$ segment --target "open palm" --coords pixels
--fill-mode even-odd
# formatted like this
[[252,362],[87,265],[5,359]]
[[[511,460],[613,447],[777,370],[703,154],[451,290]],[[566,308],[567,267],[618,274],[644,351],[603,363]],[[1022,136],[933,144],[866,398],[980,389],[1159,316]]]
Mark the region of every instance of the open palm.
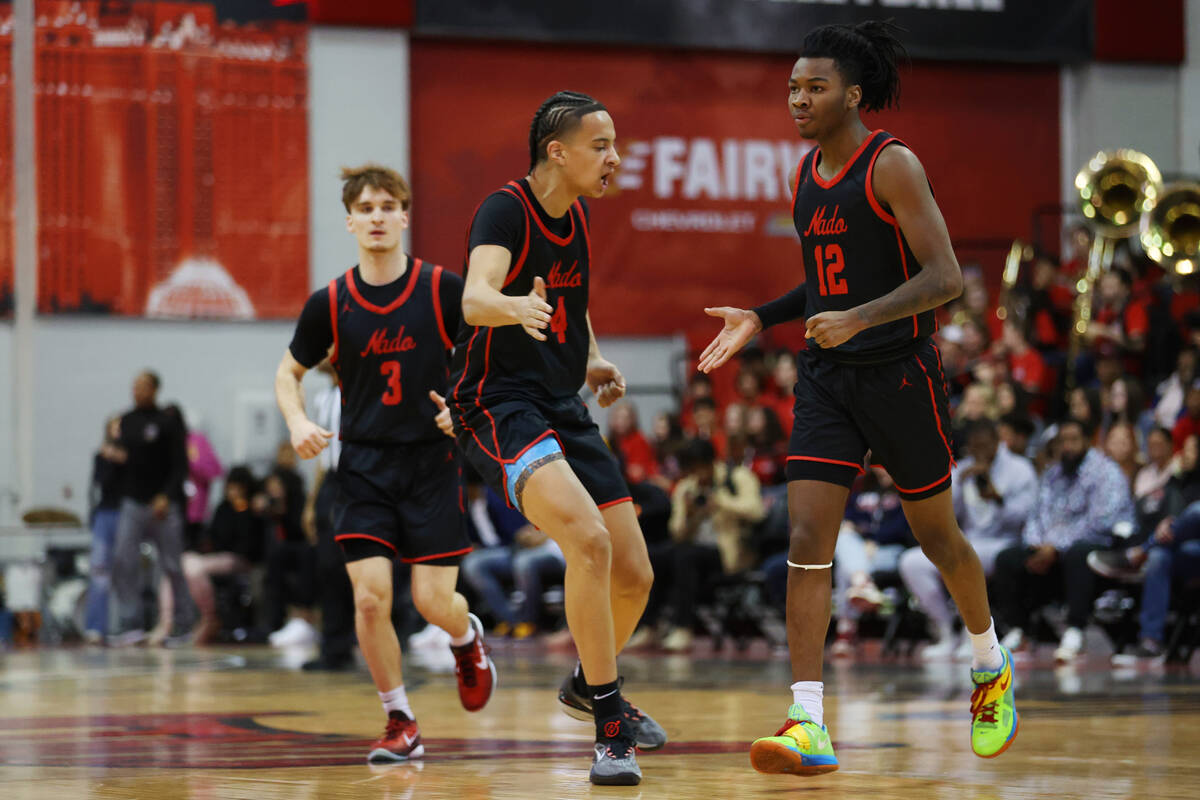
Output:
[[708,373],[722,365],[731,357],[742,349],[761,329],[761,324],[756,314],[747,310],[729,307],[704,308],[706,315],[723,319],[724,327],[702,353],[698,361],[697,368],[700,372]]

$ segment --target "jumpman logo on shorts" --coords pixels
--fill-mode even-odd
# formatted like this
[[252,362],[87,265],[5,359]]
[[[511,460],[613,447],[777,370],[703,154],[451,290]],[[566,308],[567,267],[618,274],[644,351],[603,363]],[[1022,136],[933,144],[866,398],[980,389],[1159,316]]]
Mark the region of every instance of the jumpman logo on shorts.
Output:
[[906,387],[912,386],[912,384],[908,381],[907,376],[902,376],[902,381],[897,390],[901,390]]

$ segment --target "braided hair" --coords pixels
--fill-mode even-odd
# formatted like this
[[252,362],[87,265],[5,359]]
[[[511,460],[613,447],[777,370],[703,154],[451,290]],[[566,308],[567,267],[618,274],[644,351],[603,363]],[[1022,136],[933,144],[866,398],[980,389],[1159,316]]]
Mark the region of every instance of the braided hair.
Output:
[[893,31],[903,30],[888,21],[866,21],[853,25],[833,24],[814,29],[805,36],[800,56],[808,58],[831,58],[848,85],[859,85],[862,91],[861,108],[867,112],[898,106],[900,91],[898,63],[901,56],[907,58],[907,52]]
[[560,138],[578,125],[582,117],[594,112],[607,110],[605,106],[587,94],[569,91],[559,91],[543,102],[534,115],[530,128],[529,142],[530,148],[530,171],[534,169],[539,162],[547,158],[546,148],[550,141]]

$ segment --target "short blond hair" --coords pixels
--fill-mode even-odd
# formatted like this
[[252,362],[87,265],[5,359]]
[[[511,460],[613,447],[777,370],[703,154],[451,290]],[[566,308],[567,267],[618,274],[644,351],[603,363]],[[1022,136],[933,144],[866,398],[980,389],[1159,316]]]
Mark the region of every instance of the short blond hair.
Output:
[[343,184],[342,199],[347,212],[351,212],[351,207],[367,186],[389,192],[398,200],[405,211],[409,210],[411,202],[411,191],[405,179],[395,170],[378,164],[369,163],[358,167],[341,167],[341,177]]

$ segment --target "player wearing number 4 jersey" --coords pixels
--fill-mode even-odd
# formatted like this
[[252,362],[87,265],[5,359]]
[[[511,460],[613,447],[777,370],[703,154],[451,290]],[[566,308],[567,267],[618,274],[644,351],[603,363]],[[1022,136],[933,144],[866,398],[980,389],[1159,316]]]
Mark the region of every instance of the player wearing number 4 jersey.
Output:
[[810,31],[788,81],[788,109],[801,136],[818,142],[798,167],[792,208],[807,280],[791,293],[755,309],[709,308],[706,313],[724,319],[724,328],[702,354],[697,368],[707,372],[721,365],[766,326],[806,316],[808,348],[799,354],[792,434],[787,465],[791,527],[788,562],[787,621],[792,674],[792,704],[778,733],[753,742],[750,761],[758,771],[809,775],[835,771],[839,765],[823,718],[822,656],[832,603],[829,570],[849,489],[868,455],[888,470],[899,492],[911,528],[956,601],[974,645],[971,746],[979,757],[996,757],[1012,743],[1017,731],[1010,656],[995,638],[980,561],[956,524],[950,493],[951,446],[946,391],[938,352],[931,340],[934,309],[960,294],[962,280],[945,225],[920,163],[909,148],[887,132],[867,130],[858,113],[894,105],[900,92],[896,58],[903,50],[886,23],[870,22],[852,26],[827,26]]
[[304,414],[301,378],[328,354],[342,384],[341,454],[337,470],[338,493],[334,511],[335,538],[343,549],[354,592],[357,638],[388,717],[386,731],[368,752],[370,762],[394,762],[422,756],[424,747],[403,683],[399,643],[391,619],[393,557],[412,564],[412,598],[422,617],[450,633],[462,705],[471,712],[486,705],[495,684],[495,669],[482,639],[482,626],[455,589],[460,558],[469,551],[459,470],[453,442],[441,433],[437,419],[447,382],[453,331],[458,325],[463,282],[459,276],[409,256],[400,249],[400,235],[408,225],[409,189],[401,176],[387,168],[369,165],[343,171],[343,202],[347,210],[347,229],[358,239],[359,263],[308,299],[276,375],[276,395],[297,452],[304,458],[316,456],[338,432],[322,430]]
[[652,576],[645,544],[622,473],[578,394],[585,381],[605,407],[624,394],[624,381],[618,369],[600,356],[588,318],[591,247],[587,209],[579,196],[602,197],[618,163],[613,120],[601,104],[586,95],[562,91],[541,104],[530,128],[530,174],[490,194],[477,210],[468,235],[468,261],[450,404],[458,444],[475,469],[514,507],[561,546],[566,563],[564,610],[582,662],[560,687],[559,698],[567,714],[595,722],[596,739],[590,779],[597,784],[637,784],[641,778],[634,749],[656,749],[665,743],[665,733],[654,721],[622,698],[615,660],[644,610]]

